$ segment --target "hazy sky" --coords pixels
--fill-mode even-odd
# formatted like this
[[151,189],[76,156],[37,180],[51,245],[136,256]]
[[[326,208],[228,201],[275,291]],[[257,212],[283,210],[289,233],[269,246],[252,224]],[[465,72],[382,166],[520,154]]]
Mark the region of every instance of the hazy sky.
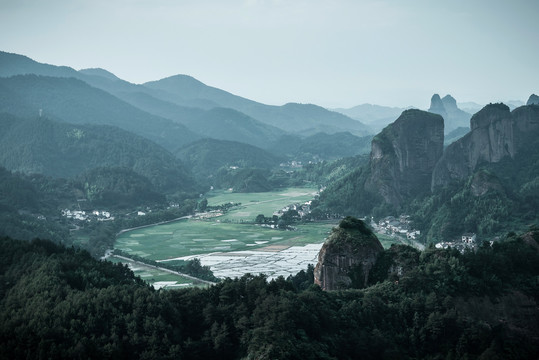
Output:
[[531,92],[539,93],[539,0],[443,0],[386,0],[86,0],[0,0],[0,50],[26,55],[37,61],[77,68],[102,67],[131,82],[140,83],[179,74],[188,74],[205,83],[260,102],[279,105],[288,102],[313,103],[328,107],[351,107],[362,103],[427,108],[432,93],[451,94],[459,101],[474,101],[482,104],[510,100],[526,101]]

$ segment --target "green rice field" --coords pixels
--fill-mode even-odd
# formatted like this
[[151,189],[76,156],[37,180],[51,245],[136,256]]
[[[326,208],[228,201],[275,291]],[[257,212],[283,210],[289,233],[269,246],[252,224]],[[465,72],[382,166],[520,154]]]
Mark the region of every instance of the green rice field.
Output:
[[296,231],[277,230],[252,224],[230,223],[220,222],[218,217],[210,220],[195,220],[191,219],[130,231],[119,236],[116,242],[115,247],[128,253],[154,260],[163,260],[199,254],[218,252],[227,252],[265,248],[271,245],[279,245],[284,247],[297,246],[313,243],[322,243],[335,224],[329,223],[315,223],[298,226]]
[[234,222],[253,221],[257,215],[262,214],[270,218],[274,212],[292,204],[303,203],[312,200],[317,191],[315,188],[289,188],[276,192],[252,193],[233,193],[229,191],[212,192],[208,198],[208,206],[216,206],[231,203],[241,203],[241,206],[221,217],[221,221],[230,221]]
[[[309,223],[296,226],[295,230],[282,230],[265,227],[252,223],[258,214],[271,217],[274,212],[292,204],[303,203],[313,199],[316,189],[310,188],[289,188],[278,192],[260,193],[235,193],[224,191],[214,192],[208,196],[208,206],[216,206],[229,203],[241,203],[241,205],[231,209],[224,215],[204,219],[195,217],[174,222],[129,231],[118,236],[114,247],[127,253],[158,261],[215,253],[228,253],[252,250],[276,252],[292,247],[299,247],[311,244],[322,244],[338,221]],[[159,274],[157,270],[151,268],[142,270],[141,277],[151,283],[170,281],[174,281],[172,274]],[[378,236],[386,249],[399,240],[385,236]]]
[[115,247],[128,253],[154,260],[163,260],[199,254],[204,254],[216,252],[227,252],[258,249],[276,245],[285,247],[303,245],[313,243],[322,243],[335,223],[313,223],[298,226],[296,231],[289,231],[279,230],[263,227],[252,223],[258,214],[263,214],[268,217],[272,216],[273,212],[291,204],[302,203],[313,199],[316,189],[312,188],[288,188],[278,192],[256,193],[234,193],[226,191],[213,192],[208,198],[208,206],[216,206],[228,203],[241,203],[241,206],[235,207],[223,216],[207,219],[186,219],[171,223],[159,225],[131,231],[122,234],[116,239]]

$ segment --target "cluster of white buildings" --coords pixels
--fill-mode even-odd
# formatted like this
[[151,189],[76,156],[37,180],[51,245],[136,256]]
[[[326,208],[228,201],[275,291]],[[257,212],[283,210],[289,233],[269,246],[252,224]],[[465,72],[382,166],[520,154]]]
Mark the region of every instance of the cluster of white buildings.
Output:
[[297,161],[293,160],[295,161],[289,161],[285,163],[281,163],[280,166],[280,167],[295,168],[302,168],[303,166],[302,162],[301,161]]
[[400,215],[398,218],[391,216],[386,217],[380,220],[378,224],[378,231],[383,233],[390,234],[397,234],[402,236],[406,236],[407,239],[415,240],[420,234],[420,230],[416,230],[412,229],[410,224],[409,215]]
[[295,204],[287,206],[281,209],[274,212],[273,215],[280,216],[281,216],[285,213],[291,210],[293,210],[297,211],[300,217],[302,218],[310,213],[311,209],[312,200],[311,200],[301,204]]
[[111,221],[115,218],[107,211],[103,211],[95,210],[91,212],[87,212],[82,210],[77,210],[63,209],[62,212],[62,216],[71,219],[83,221],[89,221],[93,220],[102,221]]
[[434,245],[437,249],[446,249],[450,247],[459,250],[462,254],[466,249],[474,250],[477,245],[477,239],[475,233],[464,233],[460,238],[453,241],[445,242],[440,242]]

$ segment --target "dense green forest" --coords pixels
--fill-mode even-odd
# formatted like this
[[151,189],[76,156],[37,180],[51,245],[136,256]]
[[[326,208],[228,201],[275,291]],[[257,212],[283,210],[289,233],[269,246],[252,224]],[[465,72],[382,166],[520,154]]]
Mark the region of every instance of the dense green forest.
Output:
[[273,154],[258,147],[240,142],[232,141],[209,139],[202,139],[179,149],[176,154],[193,172],[201,181],[213,181],[213,176],[223,167],[228,168],[232,167],[270,169],[277,167],[280,162],[284,161],[284,157],[280,157]]
[[[106,249],[112,248],[116,233],[123,229],[171,220],[193,213],[197,207],[197,201],[194,194],[177,194],[166,196],[154,191],[148,179],[127,168],[98,168],[71,179],[52,178],[45,175],[13,173],[0,166],[0,236],[9,236],[24,240],[30,240],[37,237],[54,239],[56,242],[71,246],[78,237],[86,237],[87,241],[78,245],[83,247],[96,257],[102,256]],[[97,208],[103,210],[104,206],[116,220],[107,222],[69,220],[61,214],[62,209],[83,210],[90,213]],[[129,215],[138,208],[147,209],[149,205],[153,210],[143,217]],[[168,207],[168,201],[175,202],[175,207]]]
[[101,125],[74,125],[43,118],[34,117],[30,119],[17,118],[6,114],[0,114],[0,127],[3,131],[0,135],[0,165],[12,170],[27,173],[38,173],[59,178],[70,178],[99,167],[128,167],[139,174],[148,178],[159,192],[194,192],[195,184],[193,177],[183,164],[165,149],[144,138],[116,127]]
[[[28,242],[2,238],[0,268],[0,358],[133,358],[234,359],[245,358],[276,359],[530,359],[539,357],[538,325],[539,273],[539,231],[535,230],[521,236],[510,234],[501,241],[464,254],[457,251],[429,249],[421,253],[403,246],[390,248],[380,255],[368,287],[325,293],[312,283],[312,267],[291,278],[268,281],[263,275],[246,275],[241,278],[229,279],[207,289],[189,289],[173,291],[156,291],[146,285],[125,266],[97,261],[86,252],[62,247],[43,240]],[[402,274],[389,276],[388,269],[396,262],[408,264]]]
[[291,160],[300,161],[304,163],[336,160],[345,157],[350,157],[363,154],[368,154],[370,151],[372,136],[359,137],[347,132],[340,132],[334,134],[318,133],[305,137],[293,135],[284,135],[271,145],[270,150],[276,154],[286,157]]

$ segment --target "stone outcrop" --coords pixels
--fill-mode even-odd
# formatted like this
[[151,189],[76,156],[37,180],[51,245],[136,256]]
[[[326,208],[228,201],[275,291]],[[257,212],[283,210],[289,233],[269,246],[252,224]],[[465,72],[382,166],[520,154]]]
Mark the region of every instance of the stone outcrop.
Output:
[[458,108],[456,100],[450,95],[447,95],[442,98],[437,94],[434,94],[431,99],[431,104],[429,110],[429,112],[441,115],[445,121],[445,133],[447,134],[456,129],[460,127],[469,127],[469,122],[472,115]]
[[470,190],[474,196],[482,196],[490,191],[495,191],[499,193],[503,193],[504,189],[499,179],[494,175],[484,170],[479,170],[473,174],[470,184]]
[[442,157],[435,167],[432,178],[432,189],[446,185],[453,180],[460,180],[465,179],[474,173],[481,163],[496,163],[506,157],[513,158],[518,151],[525,148],[527,142],[534,137],[539,136],[539,106],[533,105],[520,107],[510,112],[509,107],[503,104],[489,104],[473,116],[470,122],[471,132],[447,147]]
[[398,208],[404,198],[415,196],[429,190],[431,182],[432,172],[443,152],[444,124],[443,118],[439,115],[419,110],[414,109],[404,111],[396,121],[388,126],[372,140],[371,146],[370,169],[370,175],[365,183],[365,190],[381,195],[386,202]]
[[341,221],[338,227],[334,228],[331,234],[320,250],[317,264],[314,271],[314,281],[324,290],[336,290],[349,288],[353,285],[355,287],[363,287],[367,285],[369,273],[376,261],[378,254],[384,251],[383,247],[372,231],[360,220],[351,217],[347,217]]
[[539,105],[539,96],[535,95],[537,94],[531,94],[526,104],[527,105]]

